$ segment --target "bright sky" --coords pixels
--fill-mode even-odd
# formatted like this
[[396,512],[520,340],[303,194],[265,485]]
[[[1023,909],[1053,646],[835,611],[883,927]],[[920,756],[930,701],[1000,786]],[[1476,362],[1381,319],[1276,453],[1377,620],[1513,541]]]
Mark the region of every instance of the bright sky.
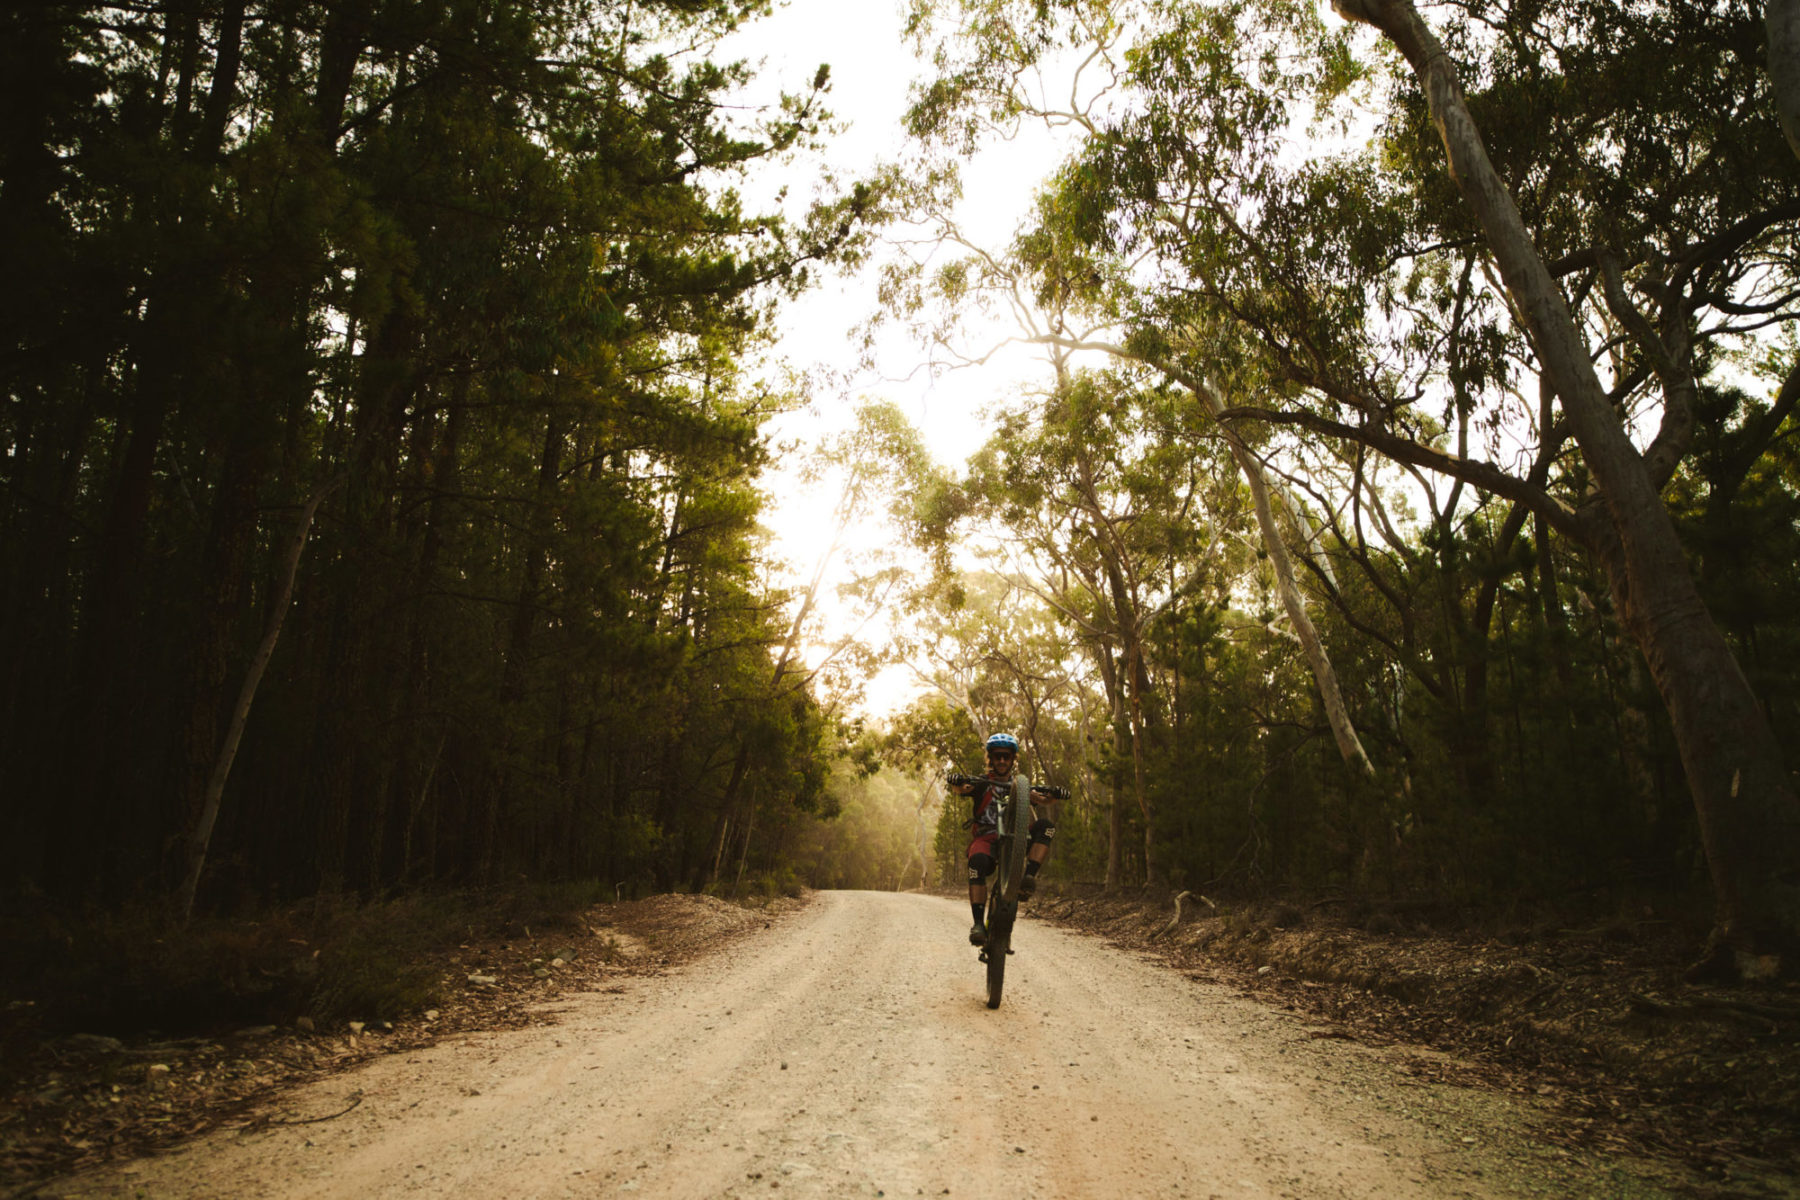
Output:
[[[859,340],[853,329],[876,311],[875,272],[869,270],[827,281],[784,312],[779,356],[798,371],[823,367],[849,376],[849,383],[815,395],[811,410],[780,421],[775,436],[811,443],[847,426],[858,402],[880,398],[897,404],[924,436],[936,460],[953,467],[986,440],[981,409],[1034,376],[1041,378],[1041,360],[1024,348],[1008,348],[979,368],[966,368],[931,378],[923,368],[924,352],[896,328],[877,344],[875,370],[855,372]],[[725,46],[724,55],[762,62],[761,88],[804,92],[821,62],[832,66],[828,107],[847,128],[832,139],[824,158],[841,180],[855,179],[881,162],[900,159],[906,142],[900,125],[912,80],[923,72],[902,35],[902,0],[788,0],[773,16],[754,22]],[[1053,167],[1057,152],[1049,137],[1040,134],[989,152],[965,169],[964,227],[982,244],[1003,245],[1031,199],[1033,184]],[[808,488],[784,470],[771,484],[777,506],[766,518],[798,586],[811,577],[820,552],[830,541],[836,485]],[[903,670],[893,668],[871,683],[864,711],[878,716],[904,705],[913,691]],[[820,602],[825,612],[827,640],[845,631],[842,619],[834,621],[832,585],[845,577],[841,570],[829,575]],[[885,535],[874,528],[860,531],[862,541]]]

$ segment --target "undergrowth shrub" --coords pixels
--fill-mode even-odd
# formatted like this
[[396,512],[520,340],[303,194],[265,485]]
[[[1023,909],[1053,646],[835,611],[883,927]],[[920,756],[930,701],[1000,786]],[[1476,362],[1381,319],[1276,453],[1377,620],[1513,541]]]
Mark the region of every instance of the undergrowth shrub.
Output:
[[499,903],[506,923],[516,928],[517,934],[523,934],[526,930],[579,929],[583,927],[582,915],[595,905],[613,903],[614,890],[603,881],[596,879],[522,884],[501,894]]
[[436,1004],[447,953],[471,939],[513,939],[528,931],[579,931],[585,911],[606,895],[600,884],[552,884],[489,892],[431,893],[372,903],[323,897],[259,914],[253,919],[199,919],[179,929],[151,905],[113,914],[73,913],[17,902],[0,915],[0,1003],[29,1000],[34,1024],[48,1032],[187,1033],[234,1025],[283,1024],[303,1014],[325,1023],[348,1019],[387,1020]]
[[746,892],[768,899],[783,897],[792,898],[802,895],[806,887],[793,868],[783,867],[759,874],[747,881]]

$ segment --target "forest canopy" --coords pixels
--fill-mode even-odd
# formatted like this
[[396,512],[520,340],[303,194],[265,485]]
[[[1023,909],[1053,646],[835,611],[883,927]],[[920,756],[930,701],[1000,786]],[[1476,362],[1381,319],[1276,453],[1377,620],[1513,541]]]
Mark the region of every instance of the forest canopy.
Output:
[[[827,133],[829,75],[761,110],[735,103],[752,72],[717,48],[762,2],[160,0],[147,6],[15,5],[0,18],[0,224],[8,289],[0,299],[0,640],[8,886],[101,907],[151,897],[224,910],[306,895],[571,877],[648,888],[926,885],[957,880],[961,813],[938,786],[996,728],[1020,734],[1029,772],[1069,786],[1055,872],[1099,883],[1507,904],[1601,888],[1713,900],[1710,970],[1767,974],[1800,963],[1800,817],[1789,750],[1800,736],[1799,158],[1782,129],[1795,72],[1778,3],[1517,0],[1491,6],[1384,0],[913,0],[907,26],[927,72],[912,94],[907,168],[849,184],[799,164]],[[764,513],[771,416],[804,400],[748,370],[786,304],[827,268],[877,277],[886,320],[917,332],[936,366],[981,364],[972,316],[1002,314],[1045,359],[1040,380],[996,398],[987,445],[946,466],[893,404],[866,403],[845,435],[805,450],[839,491],[834,554],[873,513],[909,547],[863,547],[839,602],[889,620],[889,643],[816,645],[822,586],[772,583]],[[1056,132],[1062,151],[1010,242],[980,245],[959,223],[968,160],[1029,126]],[[821,660],[845,675],[907,662],[926,692],[911,708],[864,729],[818,686]],[[753,204],[780,171],[814,201]]]
[[734,99],[748,72],[708,51],[763,4],[475,0],[419,4],[169,0],[144,6],[8,5],[0,30],[6,137],[0,175],[4,260],[0,657],[7,661],[0,757],[8,799],[5,877],[73,902],[111,904],[167,894],[229,907],[327,891],[583,875],[660,888],[703,884],[757,799],[813,811],[838,732],[796,677],[780,678],[770,652],[785,636],[784,597],[766,580],[759,485],[768,416],[795,401],[747,378],[745,360],[769,336],[774,306],[803,288],[818,265],[856,257],[877,201],[868,186],[819,187],[811,209],[751,211],[736,187],[816,139],[825,84],[749,114]]
[[[1800,806],[1783,750],[1800,730],[1796,698],[1795,316],[1800,172],[1777,119],[1776,84],[1793,65],[1767,49],[1786,5],[1708,4],[1533,0],[1478,6],[1369,0],[1178,3],[1171,0],[916,0],[911,29],[934,68],[908,118],[930,168],[910,173],[909,213],[936,233],[935,252],[890,269],[885,292],[946,364],[980,360],[961,314],[1004,312],[1051,361],[1042,393],[1002,429],[971,472],[968,515],[1005,543],[1006,604],[1055,614],[1055,631],[982,643],[990,677],[1033,696],[1010,705],[1011,720],[1046,726],[1043,760],[1090,763],[1106,800],[1105,875],[1413,892],[1488,902],[1635,881],[1679,892],[1704,870],[1717,903],[1710,967],[1726,973],[1776,970],[1800,945]],[[977,244],[954,208],[966,158],[1030,125],[1063,132],[1072,148],[1009,245]]]

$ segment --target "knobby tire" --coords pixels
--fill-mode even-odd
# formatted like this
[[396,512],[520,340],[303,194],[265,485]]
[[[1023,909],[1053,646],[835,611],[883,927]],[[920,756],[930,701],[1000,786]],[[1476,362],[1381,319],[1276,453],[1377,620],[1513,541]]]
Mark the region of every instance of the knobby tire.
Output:
[[1028,849],[1026,825],[1031,817],[1029,783],[1022,775],[1013,780],[1013,793],[1010,809],[1004,825],[1000,858],[998,865],[1002,898],[1009,904],[1016,902],[1019,885],[1023,875]]
[[1028,847],[1024,827],[1030,813],[1029,782],[1021,776],[1014,779],[1012,797],[1001,822],[996,882],[989,908],[987,955],[987,1008],[994,1009],[1000,1005],[1003,991],[1005,968],[1010,946],[1010,939],[1017,913],[1017,891],[1023,873]]
[[1004,982],[1004,977],[1016,907],[997,899],[991,906],[986,947],[987,989],[986,1007],[996,1009],[1001,1003]]

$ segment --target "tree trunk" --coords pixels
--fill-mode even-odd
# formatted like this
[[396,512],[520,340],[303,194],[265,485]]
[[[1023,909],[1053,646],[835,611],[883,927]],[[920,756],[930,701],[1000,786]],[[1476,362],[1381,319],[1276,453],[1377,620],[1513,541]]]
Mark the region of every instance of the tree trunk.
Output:
[[1522,504],[1512,504],[1494,540],[1488,570],[1480,577],[1472,619],[1462,631],[1460,654],[1467,659],[1458,720],[1458,742],[1468,759],[1466,769],[1470,786],[1470,798],[1481,806],[1491,802],[1494,773],[1490,730],[1489,681],[1490,631],[1502,579],[1501,562],[1509,555],[1528,513]]
[[1096,647],[1104,687],[1109,700],[1115,763],[1109,790],[1110,795],[1106,868],[1104,890],[1110,894],[1118,888],[1121,871],[1123,828],[1123,788],[1117,777],[1117,763],[1122,762],[1127,749],[1125,703],[1117,664],[1110,647],[1103,643]]
[[216,54],[211,85],[204,109],[203,119],[194,149],[197,158],[218,155],[224,147],[231,113],[237,99],[237,81],[241,62],[243,25],[246,5],[245,0],[227,0],[219,19]]
[[1540,513],[1534,516],[1540,597],[1554,666],[1562,692],[1562,702],[1566,709],[1572,681],[1567,646],[1568,642],[1567,619],[1559,595],[1559,584],[1548,524]]
[[499,844],[503,824],[509,815],[517,772],[512,760],[517,746],[518,709],[526,696],[527,670],[539,621],[538,614],[545,571],[549,562],[549,542],[554,526],[555,491],[565,448],[565,434],[560,416],[553,412],[547,416],[540,458],[537,485],[499,687],[498,706],[503,729],[481,830],[480,877],[484,883],[493,883],[502,860]]
[[[1233,431],[1226,430],[1228,443],[1249,488],[1262,539],[1276,578],[1278,592],[1312,670],[1326,716],[1342,759],[1356,767],[1367,778],[1376,774],[1350,719],[1333,666],[1306,609],[1305,600],[1296,583],[1291,560],[1275,520],[1260,461]],[[1218,413],[1216,399],[1207,394],[1206,402]]]
[[[1131,754],[1133,797],[1143,821],[1143,884],[1150,887],[1157,882],[1154,831],[1154,804],[1145,787],[1144,770],[1145,715],[1142,699],[1148,683],[1141,642],[1141,617],[1135,595],[1129,587],[1114,548],[1108,540],[1100,543],[1101,557],[1114,612],[1114,621],[1120,638],[1122,657],[1119,682]],[[1093,499],[1090,487],[1089,495],[1097,531],[1106,531],[1108,525]]]
[[1223,434],[1249,489],[1264,547],[1276,577],[1277,589],[1312,672],[1328,722],[1343,761],[1357,767],[1364,778],[1374,779],[1375,771],[1349,717],[1334,668],[1305,607],[1304,598],[1295,581],[1292,562],[1275,519],[1262,462],[1229,424],[1220,419],[1226,409],[1210,383],[1189,373],[1170,362],[1161,361],[1148,363],[1187,387]]
[[927,812],[935,812],[940,795],[939,790],[940,780],[935,770],[926,767],[921,773],[916,810],[915,847],[919,872],[918,888],[923,889],[929,885],[931,856],[932,835],[935,822],[927,818]]
[[1765,23],[1767,38],[1768,66],[1778,119],[1792,151],[1800,157],[1800,0],[1765,0]]
[[200,825],[211,778],[216,770],[221,739],[220,719],[226,698],[234,648],[253,573],[252,556],[257,530],[257,491],[264,463],[261,445],[248,427],[256,423],[246,415],[228,447],[211,512],[189,660],[188,687],[179,734],[179,776],[176,811],[169,820],[174,830],[194,830]]
[[[142,617],[156,475],[166,420],[183,376],[181,328],[198,311],[192,297],[201,285],[171,266],[152,279],[139,334],[138,371],[129,409],[130,430],[112,482],[77,644],[75,693],[66,738],[68,803],[50,849],[54,890],[86,899],[104,891],[135,856],[121,847],[143,838],[158,842],[167,829],[145,772],[132,780],[129,761],[135,752],[159,766],[166,760],[145,751],[152,726],[130,701],[150,685],[144,665],[147,636]],[[82,826],[104,828],[120,850],[96,854],[89,838],[78,833]],[[128,873],[139,877],[152,858]]]
[[292,597],[297,571],[315,513],[323,498],[343,481],[339,477],[319,489],[305,502],[279,567],[278,587],[271,601],[265,633],[248,667],[208,781],[197,818],[187,837],[185,873],[177,896],[176,913],[184,925],[190,918],[210,841],[221,806],[223,793],[256,692],[276,645]]
[[735,899],[741,894],[743,882],[747,868],[747,864],[754,827],[755,807],[752,803],[747,819],[743,836],[741,853],[732,890],[732,898]]
[[1717,897],[1713,940],[1703,967],[1709,972],[1751,975],[1797,970],[1800,960],[1800,807],[1767,719],[1700,595],[1669,514],[1602,388],[1569,308],[1531,241],[1515,203],[1491,162],[1465,102],[1453,63],[1409,0],[1333,0],[1342,16],[1371,24],[1392,40],[1416,71],[1447,154],[1451,174],[1480,222],[1515,304],[1524,319],[1602,499],[1603,522],[1592,522],[1594,543],[1603,558],[1620,615],[1641,650],[1668,709],[1697,814]]

